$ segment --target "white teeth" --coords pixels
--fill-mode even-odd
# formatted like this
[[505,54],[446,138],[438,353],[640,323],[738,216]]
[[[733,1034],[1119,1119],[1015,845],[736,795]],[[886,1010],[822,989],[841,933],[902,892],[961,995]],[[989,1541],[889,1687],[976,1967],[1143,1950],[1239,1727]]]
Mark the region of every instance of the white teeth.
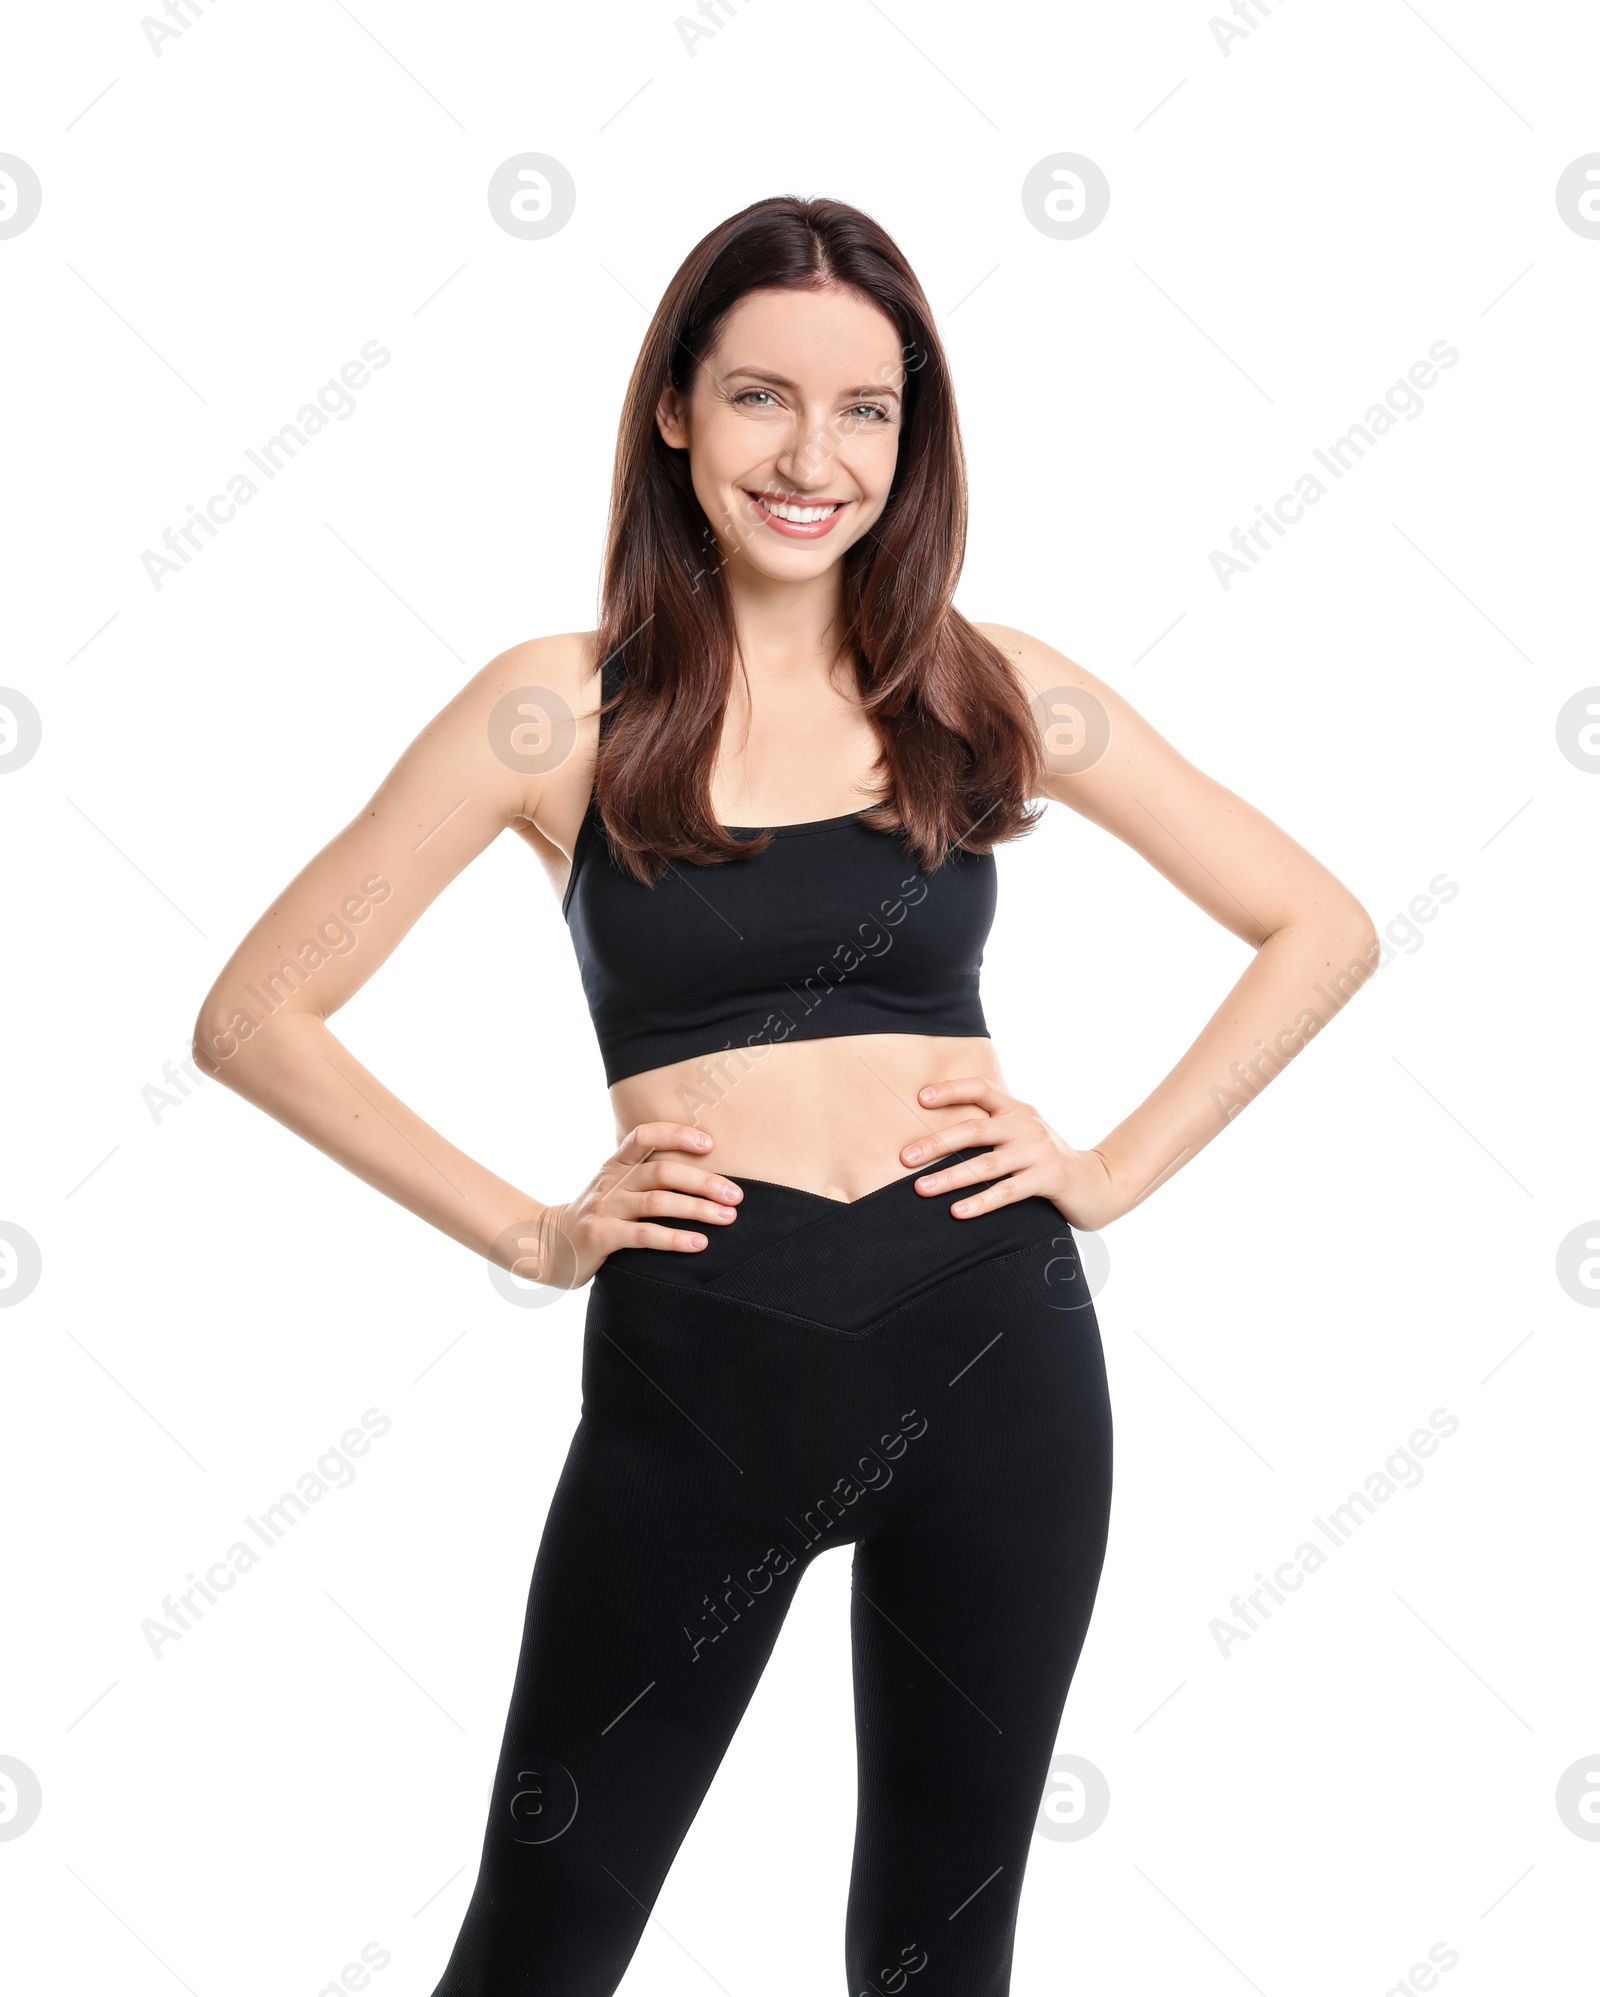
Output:
[[806,507],[779,501],[764,495],[760,502],[768,512],[793,524],[814,524],[828,517],[837,510],[840,503]]

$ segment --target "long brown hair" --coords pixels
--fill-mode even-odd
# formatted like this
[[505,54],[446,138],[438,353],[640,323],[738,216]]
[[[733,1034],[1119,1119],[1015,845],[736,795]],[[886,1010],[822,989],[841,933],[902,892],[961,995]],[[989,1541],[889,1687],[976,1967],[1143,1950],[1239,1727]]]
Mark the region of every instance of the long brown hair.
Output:
[[686,452],[667,447],[655,423],[658,401],[667,384],[686,391],[736,301],[755,288],[807,289],[843,284],[880,308],[899,330],[905,369],[901,435],[894,481],[882,516],[842,557],[843,653],[853,661],[861,702],[879,738],[883,801],[864,815],[866,824],[897,833],[926,870],[935,870],[953,845],[981,853],[1033,825],[1043,761],[1029,703],[1004,656],[951,603],[964,554],[967,512],[965,464],[948,368],[924,292],[894,240],[864,212],[836,200],[774,197],[756,202],[711,230],[683,261],[658,306],[633,371],[619,427],[600,610],[599,657],[606,665],[595,803],[620,864],[645,883],[660,877],[669,858],[708,862],[747,856],[766,842],[735,840],[717,824],[709,797],[737,638],[717,543],[691,484]]

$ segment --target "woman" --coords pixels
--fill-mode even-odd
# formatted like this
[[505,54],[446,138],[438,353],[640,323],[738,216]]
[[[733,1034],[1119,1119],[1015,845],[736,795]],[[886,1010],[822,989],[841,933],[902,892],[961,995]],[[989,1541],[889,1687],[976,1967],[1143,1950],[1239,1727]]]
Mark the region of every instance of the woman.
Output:
[[[1068,1228],[1103,1229],[1194,1155],[1370,971],[1377,946],[1366,910],[1293,839],[1186,761],[1107,686],[1040,641],[951,607],[966,536],[963,461],[950,381],[923,291],[883,230],[841,202],[762,200],[712,231],[679,269],[646,337],[622,416],[599,630],[519,644],[487,665],[416,739],[362,813],[304,870],[238,949],[200,1012],[195,1051],[209,1071],[493,1265],[562,1289],[589,1283],[581,1417],[541,1540],[476,1888],[436,1997],[613,1992],[814,1555],[852,1542],[858,1802],[846,1945],[851,1990],[985,1997],[1005,1992],[1029,1839],[1102,1567],[1110,1504],[1111,1430],[1098,1328]],[[514,824],[563,895],[622,1140],[585,1185],[545,1204],[458,1152],[354,1061],[325,1025],[467,861]],[[980,1007],[978,971],[996,895],[993,848],[1034,823],[1042,797],[1066,803],[1127,842],[1256,954],[1174,1071],[1096,1147],[1078,1150],[1007,1089]],[[284,950],[337,904],[357,939],[307,980]],[[246,984],[280,1001],[264,1022],[239,999]]]

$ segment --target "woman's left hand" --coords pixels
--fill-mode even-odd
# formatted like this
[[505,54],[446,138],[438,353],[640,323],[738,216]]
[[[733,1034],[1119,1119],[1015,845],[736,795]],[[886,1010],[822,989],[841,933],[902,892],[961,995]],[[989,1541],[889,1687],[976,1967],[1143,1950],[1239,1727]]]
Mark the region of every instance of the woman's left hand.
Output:
[[920,1090],[919,1101],[929,1108],[971,1103],[977,1114],[905,1145],[899,1156],[908,1167],[973,1146],[991,1147],[983,1154],[916,1179],[918,1195],[933,1196],[993,1179],[998,1182],[953,1204],[950,1211],[958,1219],[973,1218],[1004,1205],[1035,1195],[1049,1198],[1070,1224],[1090,1232],[1102,1227],[1129,1209],[1098,1150],[1077,1150],[1066,1143],[1031,1105],[1021,1102],[992,1080],[976,1078],[934,1083]]

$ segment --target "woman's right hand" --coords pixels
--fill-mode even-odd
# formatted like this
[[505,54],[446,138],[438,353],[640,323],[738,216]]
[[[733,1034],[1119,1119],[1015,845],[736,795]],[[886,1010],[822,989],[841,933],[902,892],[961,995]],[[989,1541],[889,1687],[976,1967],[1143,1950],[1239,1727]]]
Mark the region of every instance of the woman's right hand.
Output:
[[690,1160],[703,1158],[714,1142],[710,1135],[690,1124],[656,1121],[636,1125],[574,1200],[546,1207],[537,1219],[509,1231],[506,1266],[520,1277],[559,1288],[576,1289],[587,1283],[608,1255],[618,1248],[651,1248],[694,1253],[708,1245],[705,1234],[660,1224],[660,1216],[674,1216],[716,1226],[732,1224],[742,1192],[736,1184]]

